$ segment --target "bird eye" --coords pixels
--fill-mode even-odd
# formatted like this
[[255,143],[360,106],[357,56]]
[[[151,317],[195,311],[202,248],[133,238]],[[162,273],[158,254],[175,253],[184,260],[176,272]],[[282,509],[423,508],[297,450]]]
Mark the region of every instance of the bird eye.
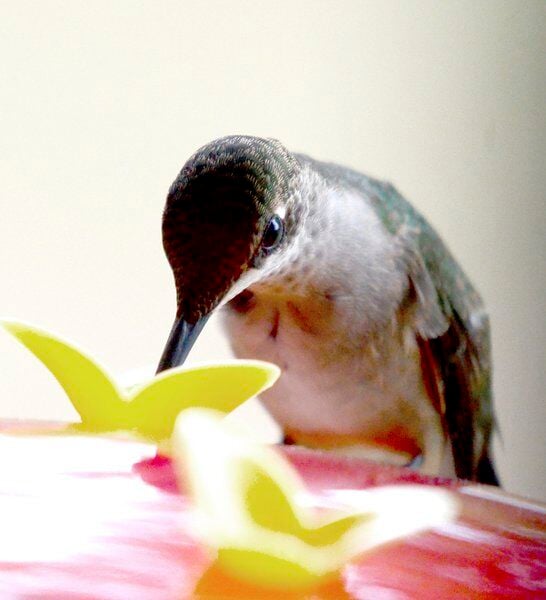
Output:
[[274,215],[271,219],[266,227],[262,240],[262,248],[269,251],[274,249],[279,244],[282,239],[284,231],[284,225],[282,219],[278,215]]

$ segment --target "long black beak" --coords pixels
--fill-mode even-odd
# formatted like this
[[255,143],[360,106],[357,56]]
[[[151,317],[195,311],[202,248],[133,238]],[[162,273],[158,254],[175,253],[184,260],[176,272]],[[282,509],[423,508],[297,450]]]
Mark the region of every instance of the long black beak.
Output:
[[208,319],[209,315],[202,317],[195,323],[190,323],[179,317],[176,318],[168,339],[167,343],[160,360],[157,370],[158,373],[167,369],[182,365],[186,359],[192,347]]

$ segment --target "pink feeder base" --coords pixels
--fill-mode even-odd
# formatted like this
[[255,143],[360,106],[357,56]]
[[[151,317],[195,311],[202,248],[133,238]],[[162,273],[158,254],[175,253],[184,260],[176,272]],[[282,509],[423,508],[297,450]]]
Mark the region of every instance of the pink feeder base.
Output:
[[[412,471],[290,447],[283,450],[301,474],[320,507],[328,496],[328,489],[361,489],[388,484],[416,483],[451,487],[462,503],[462,512],[458,522],[385,546],[346,567],[338,580],[307,594],[290,594],[252,589],[222,576],[211,564],[211,559],[193,536],[189,501],[177,490],[170,459],[156,456],[152,445],[106,438],[0,436],[0,599],[99,599],[110,600],[258,598],[351,598],[364,599],[431,598],[546,598],[546,507],[511,496],[489,487],[424,477]],[[11,423],[0,424],[0,430],[14,429]]]

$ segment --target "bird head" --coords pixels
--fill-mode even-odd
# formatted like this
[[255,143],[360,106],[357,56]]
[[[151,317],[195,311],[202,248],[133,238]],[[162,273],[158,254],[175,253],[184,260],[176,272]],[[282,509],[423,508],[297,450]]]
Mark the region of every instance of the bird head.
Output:
[[243,136],[231,136],[214,141],[198,150],[186,163],[169,190],[163,217],[163,245],[174,276],[177,295],[177,314],[158,368],[158,372],[182,364],[205,323],[215,308],[245,289],[249,283],[262,277],[294,237],[299,226],[300,217],[294,182],[300,169],[297,159],[275,140]]

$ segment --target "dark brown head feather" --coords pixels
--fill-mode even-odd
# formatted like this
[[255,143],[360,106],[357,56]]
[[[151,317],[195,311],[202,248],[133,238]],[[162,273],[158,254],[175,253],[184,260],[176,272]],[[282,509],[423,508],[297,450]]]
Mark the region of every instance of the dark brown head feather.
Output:
[[178,314],[192,322],[210,312],[219,302],[232,285],[250,265],[259,248],[264,229],[276,209],[283,204],[290,192],[290,186],[299,165],[291,154],[277,141],[243,136],[232,136],[217,140],[198,150],[184,166],[169,191],[163,218],[163,244],[175,278],[178,301]]

